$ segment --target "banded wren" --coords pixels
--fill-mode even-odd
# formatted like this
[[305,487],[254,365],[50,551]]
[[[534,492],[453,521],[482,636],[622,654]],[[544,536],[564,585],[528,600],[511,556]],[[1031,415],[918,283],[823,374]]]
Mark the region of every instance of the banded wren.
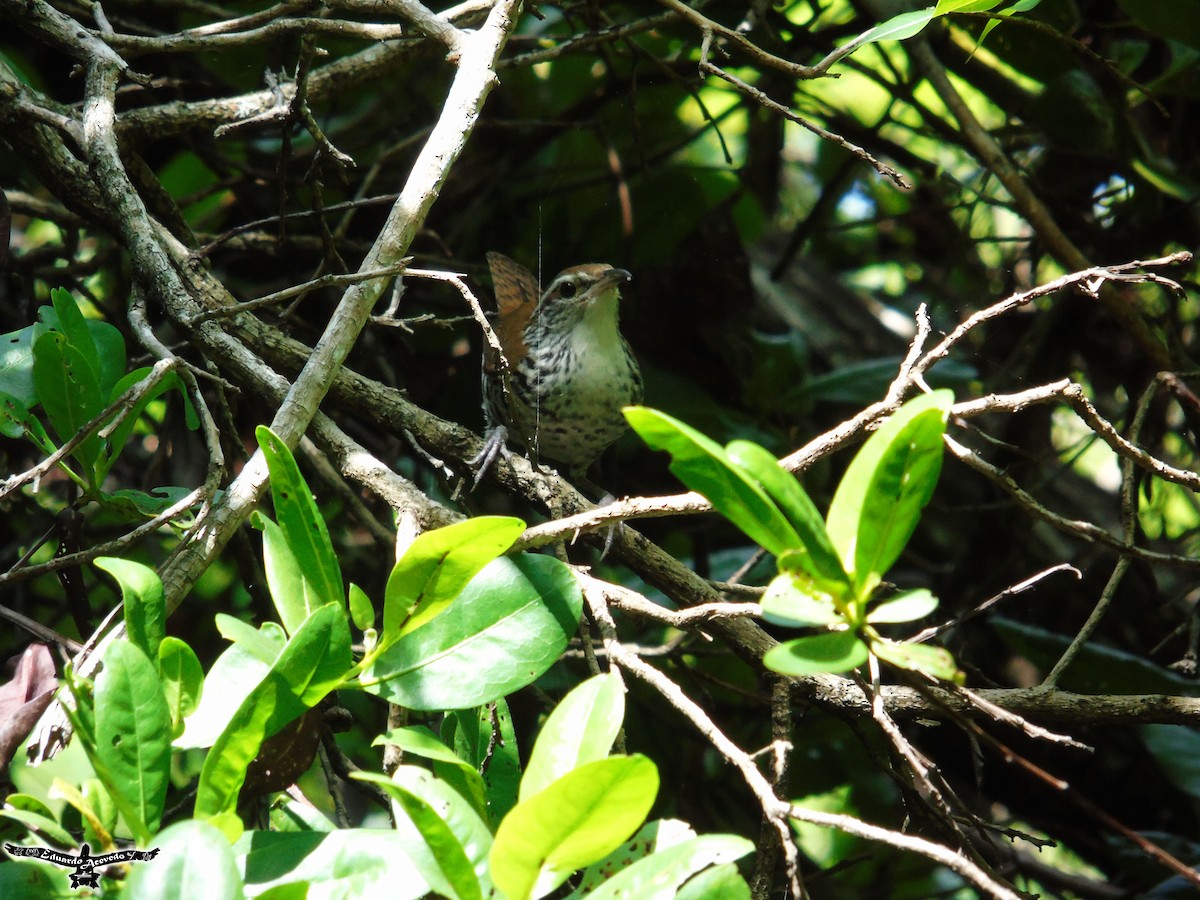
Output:
[[581,479],[589,466],[627,427],[620,409],[642,399],[641,371],[618,327],[619,289],[633,277],[627,271],[604,264],[588,264],[571,267],[558,274],[543,294],[532,272],[500,253],[487,253],[499,312],[494,327],[505,359],[489,347],[485,349],[483,373],[485,415],[491,432],[485,449],[476,460],[481,476],[509,436],[528,449],[535,460],[543,458],[562,464],[573,478]]

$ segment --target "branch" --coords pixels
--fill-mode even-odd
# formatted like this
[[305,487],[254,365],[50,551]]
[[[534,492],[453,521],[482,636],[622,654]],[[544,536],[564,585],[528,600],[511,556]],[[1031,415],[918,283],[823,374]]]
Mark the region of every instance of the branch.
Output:
[[765,817],[778,833],[793,896],[805,896],[799,881],[799,858],[790,827],[791,819],[837,828],[845,832],[924,855],[947,866],[994,897],[1018,900],[1018,895],[993,879],[961,853],[927,840],[869,824],[848,815],[817,812],[788,804],[777,797],[771,784],[757,767],[752,758],[721,731],[702,708],[668,677],[623,647],[617,638],[616,626],[603,600],[596,592],[585,589],[584,594],[593,617],[600,629],[606,650],[613,663],[638,677],[652,687],[675,709],[683,715],[738,772],[755,797]]
[[[360,266],[360,271],[378,270],[400,262],[434,202],[440,188],[474,128],[482,106],[495,81],[494,71],[497,59],[514,25],[519,0],[498,1],[482,28],[471,35],[440,117],[414,164],[407,181],[375,243]],[[295,446],[314,416],[389,279],[380,277],[354,283],[344,294],[325,331],[271,422],[271,428],[289,446]],[[167,594],[176,604],[218,553],[255,506],[267,482],[266,458],[258,451],[218,502],[205,534],[196,536],[201,552],[181,556],[161,574]]]

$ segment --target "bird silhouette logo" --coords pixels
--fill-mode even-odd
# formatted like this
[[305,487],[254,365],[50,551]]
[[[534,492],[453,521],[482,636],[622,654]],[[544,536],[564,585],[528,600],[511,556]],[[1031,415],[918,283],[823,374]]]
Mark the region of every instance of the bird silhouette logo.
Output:
[[89,844],[85,842],[81,846],[78,854],[66,853],[43,847],[27,847],[5,843],[5,848],[9,855],[16,857],[27,857],[39,859],[72,870],[69,874],[72,889],[78,889],[85,886],[93,888],[99,887],[99,870],[114,863],[136,861],[147,861],[155,858],[159,852],[159,847],[148,851],[122,850],[96,856],[91,855]]

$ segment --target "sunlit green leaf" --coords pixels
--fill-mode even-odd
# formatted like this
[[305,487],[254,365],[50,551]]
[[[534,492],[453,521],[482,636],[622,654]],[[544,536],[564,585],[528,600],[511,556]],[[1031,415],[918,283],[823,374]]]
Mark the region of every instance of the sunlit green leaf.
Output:
[[725,451],[715,442],[671,416],[645,407],[627,407],[624,413],[631,426],[648,445],[655,449],[668,451],[673,456],[669,468],[686,486],[705,496],[715,508],[754,541],[776,555],[801,546],[801,541],[795,530],[764,490],[742,468],[731,461]]
[[629,837],[642,824],[656,797],[659,781],[656,766],[643,755],[604,758],[577,768],[519,804],[501,821],[490,856],[493,881],[512,900],[527,900],[536,893],[540,895],[562,884],[575,870],[600,860]]
[[918,589],[899,593],[873,607],[867,615],[867,621],[874,624],[907,622],[922,618],[936,610],[939,600],[927,589]]
[[575,632],[582,610],[582,594],[571,570],[553,556],[524,554],[493,560],[465,587],[447,610],[419,628],[400,637],[367,666],[361,677],[366,690],[411,709],[441,710],[479,706],[531,683],[556,661]]
[[787,675],[804,675],[826,673],[839,673],[856,668],[867,661],[869,654],[867,647],[852,630],[820,634],[788,641],[773,648],[764,655],[763,662],[771,670]]
[[944,680],[956,680],[960,677],[953,655],[943,648],[925,644],[906,643],[880,639],[872,642],[870,648],[879,658],[900,668],[923,673]]
[[268,464],[272,497],[279,525],[293,554],[302,569],[303,576],[312,586],[321,603],[337,602],[344,605],[344,590],[340,569],[325,522],[299,469],[291,450],[267,426],[259,426],[254,432]]
[[764,618],[773,623],[790,627],[825,626],[836,624],[843,621],[830,596],[816,589],[811,580],[806,575],[788,572],[782,572],[770,582],[761,602]]

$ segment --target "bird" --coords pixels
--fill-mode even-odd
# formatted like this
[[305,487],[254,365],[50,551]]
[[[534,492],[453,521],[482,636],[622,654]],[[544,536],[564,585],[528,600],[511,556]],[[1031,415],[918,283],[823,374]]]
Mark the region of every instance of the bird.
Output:
[[621,408],[640,403],[644,391],[640,368],[619,328],[620,288],[633,279],[629,271],[606,264],[573,265],[556,275],[543,294],[533,273],[503,254],[491,252],[486,255],[493,282],[497,308],[494,328],[500,350],[485,344],[483,371],[483,404],[489,435],[483,451],[471,462],[478,466],[476,484],[498,453],[507,452],[506,441],[511,438],[524,447],[536,462],[544,460],[561,465],[572,480],[586,483],[586,470],[627,427]]

